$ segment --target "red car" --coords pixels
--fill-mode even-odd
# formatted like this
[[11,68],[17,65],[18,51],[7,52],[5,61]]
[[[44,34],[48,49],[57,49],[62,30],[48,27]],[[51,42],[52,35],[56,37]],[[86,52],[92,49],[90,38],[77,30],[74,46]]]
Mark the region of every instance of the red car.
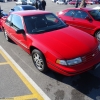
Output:
[[94,36],[98,39],[100,40],[100,11],[98,9],[86,8],[70,8],[65,10],[64,10],[57,13],[58,17],[64,21],[65,23],[70,25],[74,27],[84,31]]
[[7,14],[4,12],[3,11],[3,10],[0,10],[0,29],[2,29],[2,17],[7,17],[9,15]]
[[[68,3],[71,5],[76,5],[77,1],[78,0],[73,0]],[[81,2],[81,0],[79,0],[79,5]]]
[[[91,5],[97,2],[95,0],[94,2],[91,0],[85,0],[86,4],[91,4]],[[68,3],[71,5],[76,5],[76,2],[77,4],[77,0],[73,0]],[[79,3],[80,4],[81,4],[81,0],[78,1]]]
[[94,65],[98,64],[100,61],[100,45],[96,38],[95,38],[88,34],[82,31],[67,25],[52,13],[50,12],[45,11],[41,11],[37,10],[39,11],[25,11],[15,12],[11,13],[5,21],[4,26],[4,33],[6,40],[10,41],[10,39],[11,39],[20,46],[27,52],[32,55],[33,62],[35,66],[39,71],[43,72],[47,71],[48,68],[52,69],[52,70],[64,75],[69,76],[78,74],[86,71],[94,67]]
[[87,4],[94,5],[92,4],[96,3],[91,0],[85,0],[86,4]]

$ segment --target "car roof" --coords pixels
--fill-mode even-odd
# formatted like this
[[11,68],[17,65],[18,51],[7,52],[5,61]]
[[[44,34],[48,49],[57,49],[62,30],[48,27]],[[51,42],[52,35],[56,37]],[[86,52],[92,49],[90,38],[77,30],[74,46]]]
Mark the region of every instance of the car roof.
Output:
[[34,15],[43,14],[52,13],[48,11],[36,10],[27,10],[25,11],[20,11],[12,12],[12,14],[16,14],[22,16],[27,16]]
[[75,10],[75,9],[79,10],[83,10],[87,11],[94,10],[91,8],[69,8],[65,10]]

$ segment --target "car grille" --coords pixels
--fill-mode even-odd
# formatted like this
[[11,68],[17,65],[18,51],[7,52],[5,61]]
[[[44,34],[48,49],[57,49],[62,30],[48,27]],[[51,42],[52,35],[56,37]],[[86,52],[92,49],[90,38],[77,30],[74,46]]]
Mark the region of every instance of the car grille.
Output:
[[83,62],[87,62],[92,60],[98,56],[100,52],[98,48],[97,48],[90,53],[82,57]]

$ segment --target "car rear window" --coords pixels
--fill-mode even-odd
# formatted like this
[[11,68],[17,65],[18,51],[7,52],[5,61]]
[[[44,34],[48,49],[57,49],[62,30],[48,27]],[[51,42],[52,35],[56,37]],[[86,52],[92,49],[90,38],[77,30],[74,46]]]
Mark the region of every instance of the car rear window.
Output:
[[23,6],[23,9],[26,10],[36,10],[36,8],[32,6]]

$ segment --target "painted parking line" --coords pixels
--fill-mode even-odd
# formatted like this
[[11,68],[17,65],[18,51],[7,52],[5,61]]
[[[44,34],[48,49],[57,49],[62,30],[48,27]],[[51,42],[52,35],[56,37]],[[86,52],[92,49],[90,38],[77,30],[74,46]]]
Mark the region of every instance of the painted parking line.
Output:
[[40,86],[39,88],[38,86],[25,72],[19,65],[15,62],[5,50],[0,46],[0,53],[6,61],[4,62],[0,62],[0,65],[6,65],[7,64],[11,66],[11,67],[14,71],[16,73],[26,86],[31,92],[33,94],[21,96],[13,97],[8,98],[9,99],[5,98],[5,100],[9,100],[11,98],[11,100],[13,99],[12,98],[14,99],[13,100],[52,100],[41,90]]

